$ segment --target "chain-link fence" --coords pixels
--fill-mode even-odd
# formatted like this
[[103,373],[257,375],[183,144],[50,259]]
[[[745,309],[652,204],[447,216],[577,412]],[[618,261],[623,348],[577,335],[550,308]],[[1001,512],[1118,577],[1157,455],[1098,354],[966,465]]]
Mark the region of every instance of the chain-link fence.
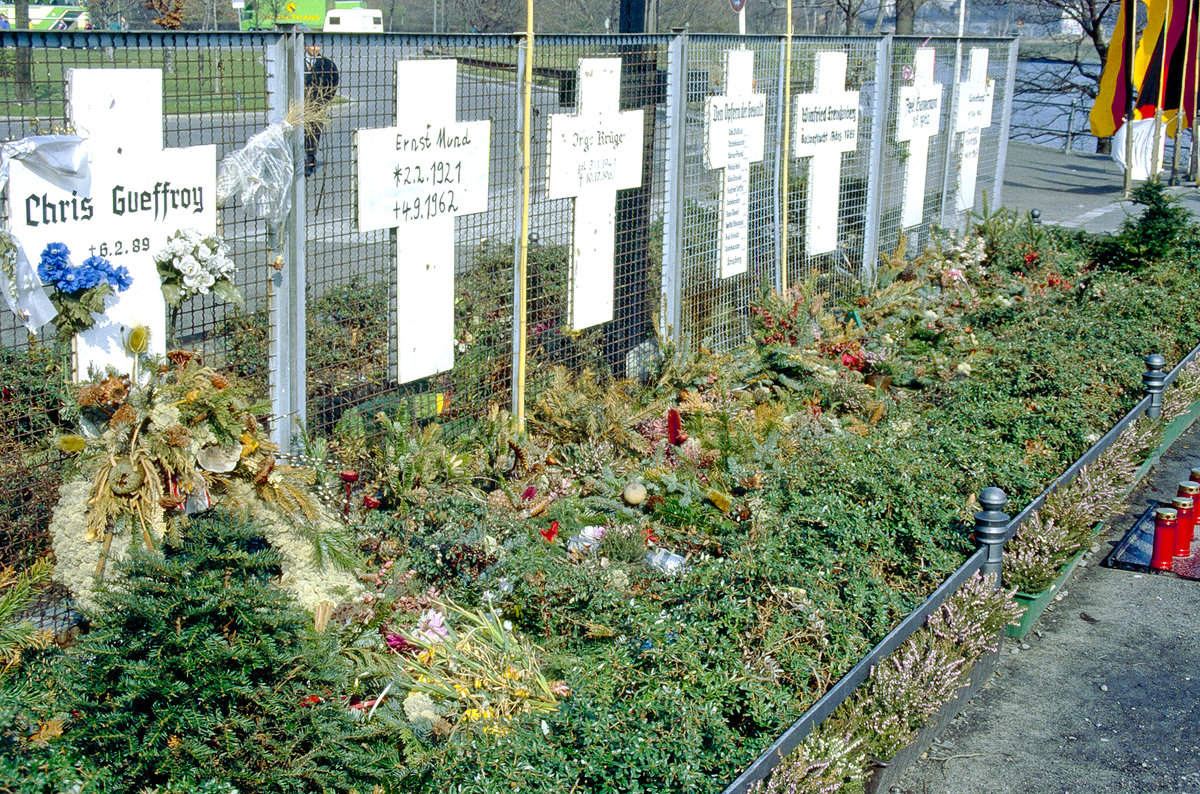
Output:
[[[144,68],[162,73],[162,115],[126,119],[129,128],[160,125],[162,149],[212,144],[216,163],[305,101],[305,58],[327,57],[341,77],[321,124],[286,128],[296,165],[290,213],[280,225],[263,220],[235,198],[218,209],[217,226],[236,263],[244,308],[203,297],[186,301],[169,326],[171,340],[254,382],[273,401],[278,439],[286,448],[297,428],[327,434],[354,408],[359,416],[406,411],[413,421],[439,421],[452,433],[496,407],[518,410],[547,386],[553,367],[635,376],[667,335],[694,347],[727,348],[746,338],[749,305],[763,289],[811,281],[832,300],[847,299],[869,284],[880,254],[923,246],[934,226],[961,227],[967,206],[999,200],[1016,51],[1014,40],[688,35],[538,37],[531,53],[523,37],[314,34],[35,33],[0,31],[0,141],[71,130],[69,70]],[[45,526],[56,498],[58,462],[46,441],[70,423],[59,412],[69,371],[68,348],[48,324],[33,336],[14,313],[0,308],[0,494],[0,563],[23,564],[44,551]],[[360,191],[386,164],[366,142],[371,132],[410,127],[414,121],[444,130],[472,122],[486,122],[486,203],[456,212],[446,241],[430,241],[433,227],[409,222],[423,213],[397,204],[392,225],[363,224]],[[406,344],[422,335],[427,322],[430,336],[452,333],[452,363],[407,375]],[[452,294],[426,294],[423,261],[438,246],[452,252]],[[399,72],[397,64],[450,59],[453,77],[435,90]],[[23,197],[4,195],[7,230],[20,223]],[[984,115],[975,132],[954,123],[967,103]],[[971,201],[959,200],[963,172],[975,173]],[[530,114],[523,109],[526,65],[532,73]],[[932,128],[914,129],[913,108],[924,109]],[[603,157],[571,145],[592,136]],[[303,175],[306,145],[316,156],[309,175]],[[521,248],[528,248],[525,280],[518,277]],[[522,183],[525,160],[531,164],[528,201]],[[113,256],[130,241],[105,240]],[[459,208],[441,193],[443,215]]]

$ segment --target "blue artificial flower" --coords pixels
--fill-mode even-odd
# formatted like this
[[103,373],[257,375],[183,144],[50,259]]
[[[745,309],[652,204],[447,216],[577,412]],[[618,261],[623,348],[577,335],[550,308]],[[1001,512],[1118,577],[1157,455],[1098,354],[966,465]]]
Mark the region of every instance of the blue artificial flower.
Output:
[[44,248],[38,268],[39,277],[45,282],[54,283],[60,280],[65,272],[69,267],[69,250],[64,243],[50,243]]

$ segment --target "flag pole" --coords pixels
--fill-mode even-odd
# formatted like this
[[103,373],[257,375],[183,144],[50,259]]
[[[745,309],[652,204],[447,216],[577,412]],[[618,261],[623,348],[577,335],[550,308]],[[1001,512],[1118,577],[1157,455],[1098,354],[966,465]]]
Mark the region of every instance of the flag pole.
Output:
[[1126,100],[1125,127],[1125,152],[1124,195],[1128,198],[1132,189],[1132,158],[1133,152],[1132,129],[1136,88],[1133,75],[1134,59],[1134,37],[1133,30],[1135,22],[1134,13],[1135,0],[1123,0],[1122,7],[1124,14],[1124,31],[1125,40],[1122,45],[1125,51]]
[[[1198,120],[1200,116],[1197,99],[1197,92],[1200,88],[1200,30],[1198,30],[1197,52],[1194,57],[1193,72],[1192,97],[1192,150],[1191,159],[1194,179],[1200,187],[1200,154],[1197,150],[1198,130]],[[1200,20],[1198,20],[1197,28],[1200,28]]]
[[1161,36],[1159,54],[1159,78],[1155,101],[1154,123],[1154,147],[1152,151],[1150,175],[1152,180],[1158,177],[1162,167],[1162,154],[1165,150],[1165,143],[1163,139],[1163,107],[1165,100],[1166,76],[1168,68],[1168,46],[1171,17],[1172,3],[1168,1],[1165,6],[1163,30]]
[[1188,4],[1184,35],[1185,40],[1184,57],[1181,69],[1178,107],[1175,118],[1175,128],[1172,166],[1170,184],[1175,185],[1178,181],[1178,173],[1180,161],[1180,153],[1183,134],[1187,121],[1186,89],[1188,66],[1193,55],[1191,48],[1192,30],[1194,21],[1193,8],[1196,0],[1189,0]]

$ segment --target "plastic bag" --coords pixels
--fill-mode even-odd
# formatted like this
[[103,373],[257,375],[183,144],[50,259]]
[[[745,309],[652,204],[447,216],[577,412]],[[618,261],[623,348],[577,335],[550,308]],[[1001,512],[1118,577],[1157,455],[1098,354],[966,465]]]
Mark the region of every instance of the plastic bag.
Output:
[[244,206],[258,218],[264,218],[275,224],[281,224],[290,209],[295,167],[289,135],[294,127],[284,122],[273,124],[251,137],[244,147],[226,156],[219,166],[216,188],[218,205],[222,205],[237,195]]

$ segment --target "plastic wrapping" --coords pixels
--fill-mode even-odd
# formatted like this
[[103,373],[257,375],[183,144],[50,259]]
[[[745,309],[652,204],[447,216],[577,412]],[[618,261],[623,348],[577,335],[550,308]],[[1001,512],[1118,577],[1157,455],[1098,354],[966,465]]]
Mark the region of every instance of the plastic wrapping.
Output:
[[[87,192],[90,179],[90,153],[85,139],[75,135],[38,135],[0,144],[0,192],[8,188],[11,163],[16,160],[43,179],[67,191]],[[45,292],[37,271],[28,254],[15,238],[10,238],[11,246],[5,245],[0,253],[4,260],[0,265],[0,280],[5,298],[13,312],[32,333],[55,318],[57,312]]]
[[1125,137],[1130,131],[1126,128],[1131,127],[1133,137],[1131,179],[1138,181],[1148,180],[1162,168],[1166,137],[1166,125],[1162,123],[1158,141],[1157,152],[1155,145],[1155,119],[1147,118],[1122,125],[1113,136],[1111,155],[1114,161],[1123,169],[1125,168]]
[[294,127],[284,121],[272,125],[251,137],[244,147],[226,156],[219,166],[216,188],[218,205],[223,205],[236,196],[255,217],[266,219],[275,224],[280,224],[290,211],[295,168],[289,135]]

